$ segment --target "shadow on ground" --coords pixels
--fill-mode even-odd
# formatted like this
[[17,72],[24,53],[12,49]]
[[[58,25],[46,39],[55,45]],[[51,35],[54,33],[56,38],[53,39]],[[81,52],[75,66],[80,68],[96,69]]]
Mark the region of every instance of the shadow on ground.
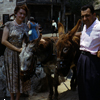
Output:
[[[58,100],[79,100],[78,97],[78,92],[76,88],[76,91],[67,90],[67,91],[60,93],[59,92]],[[23,97],[20,98],[20,100],[47,100],[48,94],[48,92],[43,92],[45,93],[37,93],[37,96]],[[10,98],[0,98],[0,100],[10,100]]]
[[78,97],[78,91],[76,90],[77,91],[68,90],[64,92],[59,94],[58,100],[79,100]]

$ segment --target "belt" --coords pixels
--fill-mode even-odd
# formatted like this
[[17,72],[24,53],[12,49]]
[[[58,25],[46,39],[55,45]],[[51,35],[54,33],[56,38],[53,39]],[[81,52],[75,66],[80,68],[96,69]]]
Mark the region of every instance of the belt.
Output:
[[85,51],[81,51],[82,54],[87,55],[93,55],[89,52]]

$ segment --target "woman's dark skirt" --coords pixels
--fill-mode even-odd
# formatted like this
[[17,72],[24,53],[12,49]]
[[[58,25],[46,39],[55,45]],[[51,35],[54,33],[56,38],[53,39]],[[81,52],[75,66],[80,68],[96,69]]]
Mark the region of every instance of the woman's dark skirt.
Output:
[[79,100],[100,100],[100,57],[99,59],[96,55],[86,54],[81,54],[78,61],[77,68],[77,72],[78,86]]

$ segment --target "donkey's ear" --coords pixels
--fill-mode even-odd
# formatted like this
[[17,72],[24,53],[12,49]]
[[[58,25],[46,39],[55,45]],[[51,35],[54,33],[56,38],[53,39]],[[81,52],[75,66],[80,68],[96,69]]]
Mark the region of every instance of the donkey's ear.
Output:
[[34,40],[34,38],[31,42],[31,43],[36,42],[34,43],[39,43],[40,39],[41,41],[42,35],[41,33],[38,38]]
[[41,40],[42,36],[41,32],[38,39],[39,42]]
[[65,33],[64,26],[63,24],[59,22],[58,25],[58,29],[59,37],[63,34]]
[[29,38],[26,34],[25,32],[22,39],[22,44],[23,42],[27,44],[29,42]]
[[75,33],[79,30],[81,23],[81,19],[79,19],[77,23],[73,29],[69,32],[69,36],[71,36],[71,37],[75,35]]

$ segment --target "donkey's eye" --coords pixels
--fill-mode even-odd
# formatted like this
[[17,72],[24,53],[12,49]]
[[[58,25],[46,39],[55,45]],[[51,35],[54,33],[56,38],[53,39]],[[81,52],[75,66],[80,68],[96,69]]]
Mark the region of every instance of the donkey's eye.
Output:
[[65,47],[63,50],[63,53],[66,53],[68,50],[69,49]]

